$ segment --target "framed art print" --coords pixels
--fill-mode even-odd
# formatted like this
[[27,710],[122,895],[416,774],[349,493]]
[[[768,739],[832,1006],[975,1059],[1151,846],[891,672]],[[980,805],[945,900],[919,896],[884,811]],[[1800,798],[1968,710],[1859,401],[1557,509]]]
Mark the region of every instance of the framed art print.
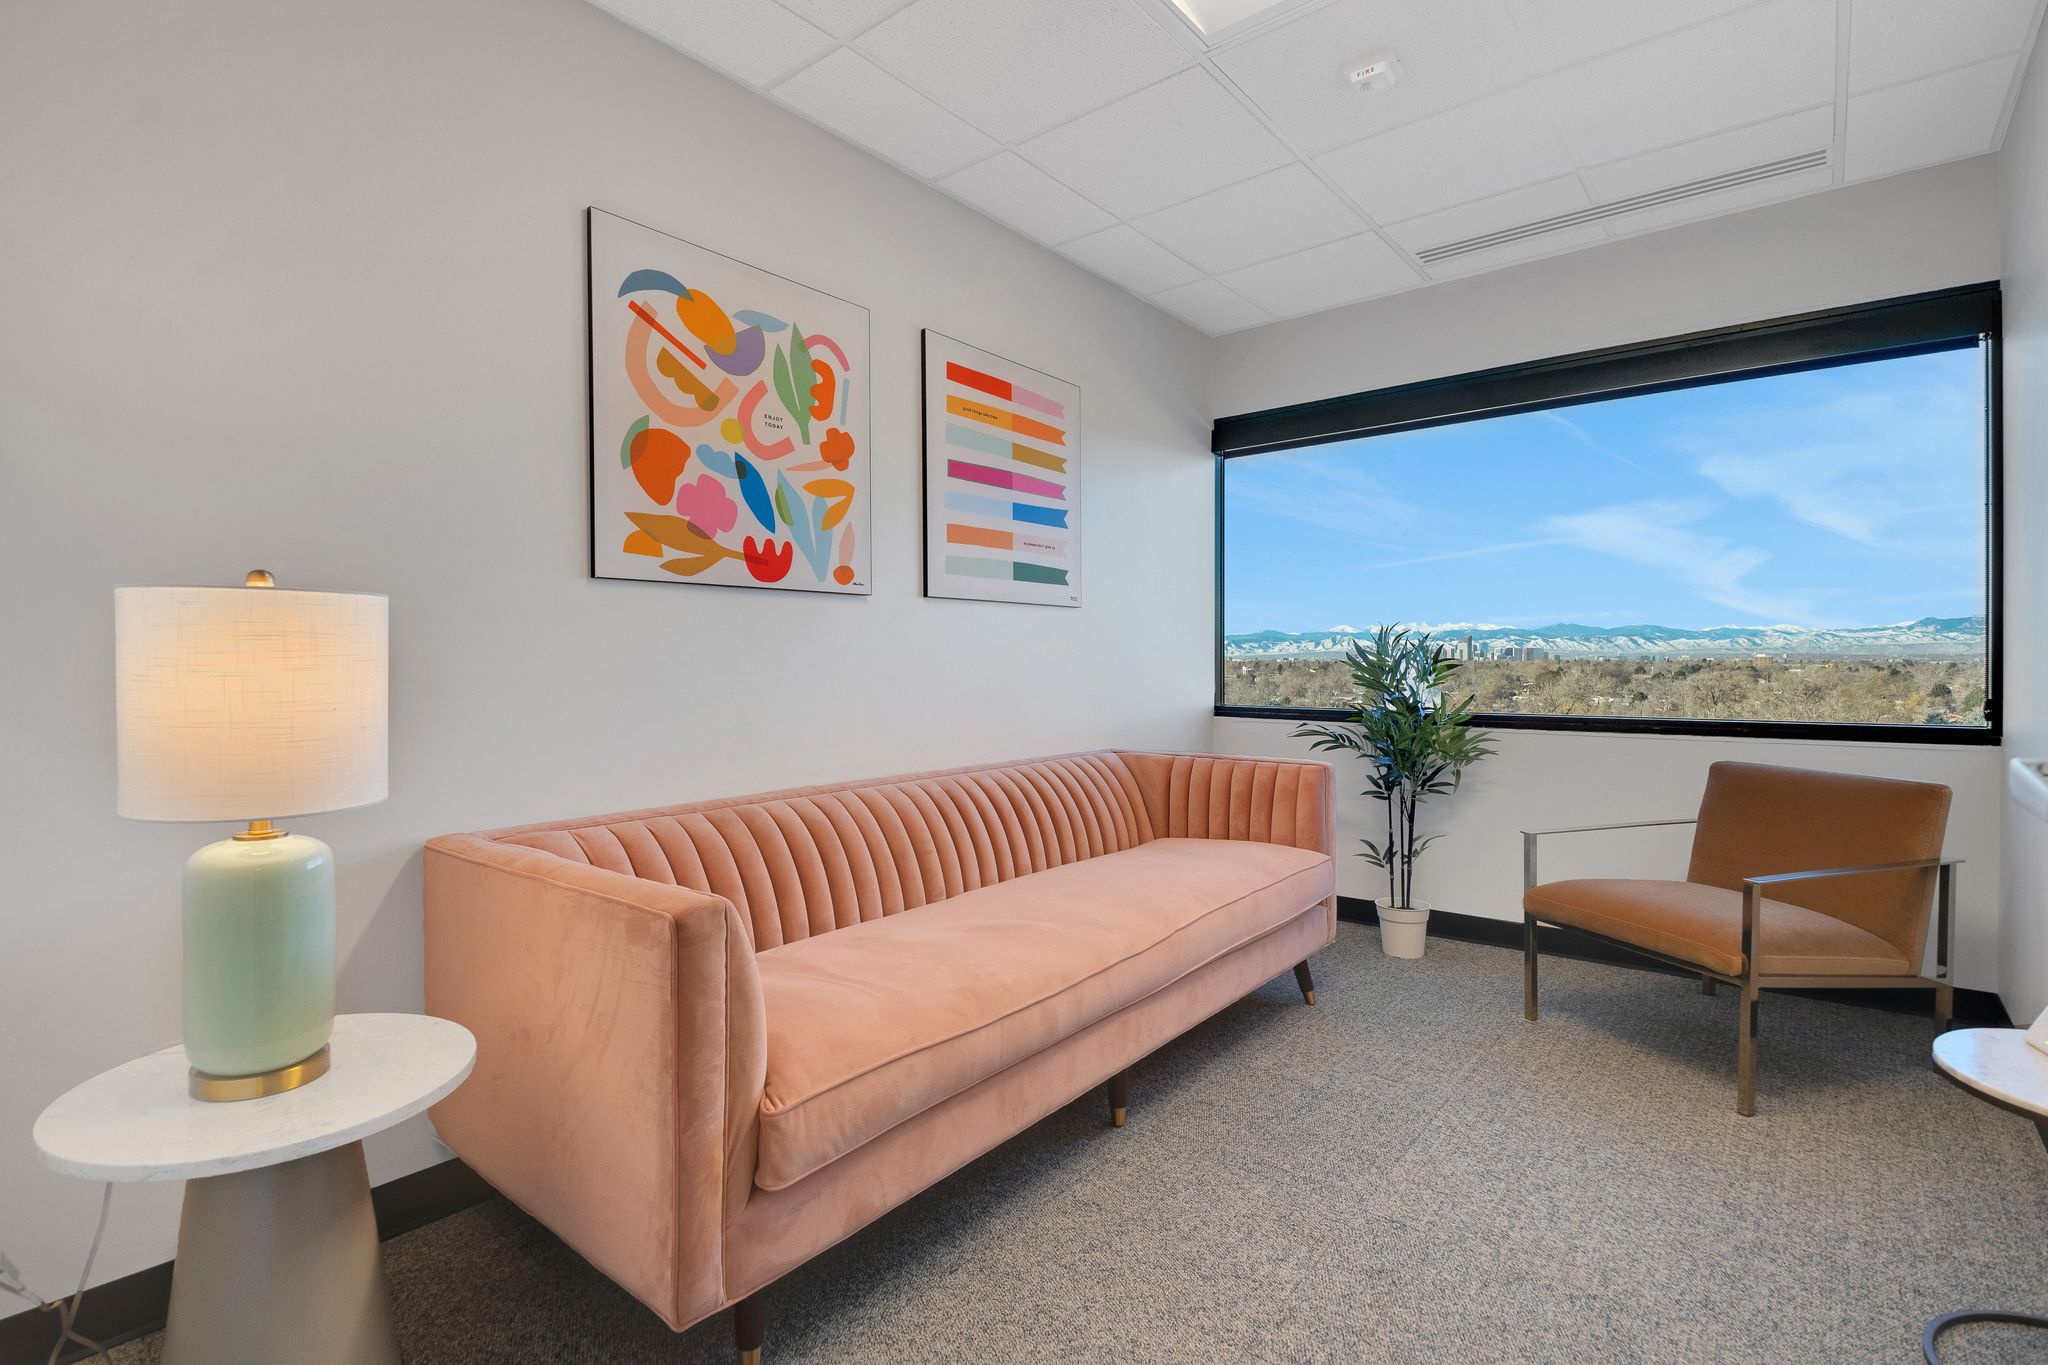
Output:
[[588,216],[592,560],[593,577],[860,594],[869,592],[870,483],[868,313],[853,304],[593,207]]
[[925,591],[931,597],[1077,606],[1081,603],[1081,499],[1080,390],[1069,383],[928,329],[923,332]]

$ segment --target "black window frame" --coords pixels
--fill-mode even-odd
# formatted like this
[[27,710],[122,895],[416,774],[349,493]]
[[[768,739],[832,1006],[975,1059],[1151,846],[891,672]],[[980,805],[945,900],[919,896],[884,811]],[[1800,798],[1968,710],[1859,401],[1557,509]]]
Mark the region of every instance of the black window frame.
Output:
[[2003,520],[2002,305],[2000,285],[1993,281],[1538,360],[1221,418],[1212,427],[1215,485],[1214,715],[1306,721],[1342,720],[1342,709],[1225,704],[1225,464],[1232,458],[1606,400],[1982,345],[1985,349],[1986,489],[1986,724],[1980,727],[1502,713],[1475,716],[1474,723],[1490,729],[1949,745],[1997,745],[2003,742]]

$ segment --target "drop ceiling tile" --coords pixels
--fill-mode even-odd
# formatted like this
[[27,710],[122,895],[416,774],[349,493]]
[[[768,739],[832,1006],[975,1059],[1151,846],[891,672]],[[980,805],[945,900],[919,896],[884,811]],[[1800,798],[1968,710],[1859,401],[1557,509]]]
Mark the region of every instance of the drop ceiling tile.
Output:
[[1023,140],[1191,64],[1189,53],[1139,6],[1126,0],[918,0],[868,31],[855,44],[867,55],[952,111],[1006,143]]
[[1576,175],[1568,175],[1402,222],[1387,228],[1388,235],[1410,251],[1421,251],[1565,214],[1591,206],[1592,201]]
[[1769,0],[1761,4],[1610,54],[1542,79],[1565,136],[1583,165],[1610,161],[1831,101],[1834,97],[1835,0]]
[[1433,264],[1427,267],[1432,280],[1448,280],[1468,277],[1510,265],[1566,253],[1606,242],[1610,239],[1597,222],[1564,229]]
[[968,202],[992,218],[1052,246],[1113,224],[1116,218],[1013,153],[1005,151],[938,181],[939,187]]
[[842,47],[773,89],[774,95],[834,133],[878,153],[929,179],[997,150],[997,143],[849,49]]
[[1127,225],[1118,225],[1060,246],[1060,251],[1085,267],[1138,294],[1146,295],[1199,280],[1201,272]]
[[712,6],[684,0],[591,0],[595,4],[642,31],[749,84],[762,88],[814,61],[834,44],[829,35],[770,0],[729,0]]
[[1416,287],[1426,283],[1378,234],[1366,233],[1224,275],[1220,281],[1239,295],[1277,317],[1297,316]]
[[1549,70],[1610,52],[1755,3],[1749,0],[1504,0],[1509,16],[1536,69]]
[[1055,129],[1022,146],[1021,151],[1058,178],[1125,218],[1156,210],[1289,162],[1294,156],[1205,69],[1187,70]]
[[1356,233],[1367,225],[1307,168],[1296,163],[1134,221],[1135,227],[1203,270],[1213,274],[1243,267]]
[[1526,86],[1433,115],[1319,157],[1321,168],[1374,218],[1383,223],[1412,217],[1573,171],[1573,162],[1535,88]]
[[1834,110],[1830,104],[1588,169],[1586,175],[1603,202],[1629,198],[1803,153],[1832,147]]
[[1193,283],[1152,295],[1149,301],[1179,317],[1211,335],[1217,335],[1258,325],[1272,320],[1268,314],[1213,279],[1202,279]]
[[[1468,2],[1423,4],[1408,0],[1338,0],[1215,53],[1216,64],[1275,124],[1296,148],[1313,156],[1501,89],[1526,75],[1526,62],[1499,11],[1493,5]],[[1393,87],[1364,94],[1350,86],[1344,71],[1357,60],[1390,52],[1398,56],[1402,73]]]
[[784,5],[809,21],[839,37],[846,38],[873,24],[902,6],[905,0],[780,0]]
[[1832,171],[1827,166],[1808,171],[1738,186],[1694,198],[1625,213],[1604,221],[1611,237],[1625,237],[1699,219],[1722,216],[1828,188],[1832,183]]
[[1848,105],[1845,170],[1848,180],[1867,179],[1938,162],[1990,152],[2019,60],[2015,55],[1850,98]]
[[1851,95],[2015,52],[2025,47],[2039,0],[1854,0],[1850,23],[1849,82]]

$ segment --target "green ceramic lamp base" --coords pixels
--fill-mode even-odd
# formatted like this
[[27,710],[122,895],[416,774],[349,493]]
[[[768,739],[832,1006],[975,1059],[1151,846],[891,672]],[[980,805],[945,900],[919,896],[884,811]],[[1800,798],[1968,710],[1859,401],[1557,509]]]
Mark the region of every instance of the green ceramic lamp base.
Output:
[[332,853],[322,841],[258,825],[245,833],[194,852],[184,871],[184,1044],[192,1070],[191,1093],[202,1099],[246,1099],[296,1088],[325,1074],[334,1011],[335,921]]

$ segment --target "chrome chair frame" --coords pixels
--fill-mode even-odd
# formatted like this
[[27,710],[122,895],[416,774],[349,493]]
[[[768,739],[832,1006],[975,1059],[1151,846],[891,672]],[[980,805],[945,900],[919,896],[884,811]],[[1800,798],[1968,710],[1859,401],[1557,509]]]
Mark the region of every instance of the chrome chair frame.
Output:
[[[1963,859],[1943,858],[1761,875],[1744,879],[1740,950],[1744,969],[1739,976],[1712,971],[1684,959],[1631,944],[1627,941],[1568,925],[1557,926],[1700,977],[1702,993],[1713,994],[1717,982],[1726,982],[1742,992],[1738,1027],[1737,1114],[1755,1115],[1756,1053],[1759,996],[1763,989],[1815,989],[1928,988],[1934,992],[1934,1013],[1938,1030],[1946,1032],[1953,1018],[1953,954],[1955,871]],[[1763,974],[1758,967],[1761,950],[1758,941],[1762,903],[1769,888],[1791,882],[1927,868],[1936,868],[1936,975],[1825,975]],[[1538,885],[1538,840],[1548,836],[1692,825],[1697,825],[1696,817],[1522,831],[1525,893]],[[1538,926],[1545,921],[1524,908],[1525,1019],[1538,1019]]]

